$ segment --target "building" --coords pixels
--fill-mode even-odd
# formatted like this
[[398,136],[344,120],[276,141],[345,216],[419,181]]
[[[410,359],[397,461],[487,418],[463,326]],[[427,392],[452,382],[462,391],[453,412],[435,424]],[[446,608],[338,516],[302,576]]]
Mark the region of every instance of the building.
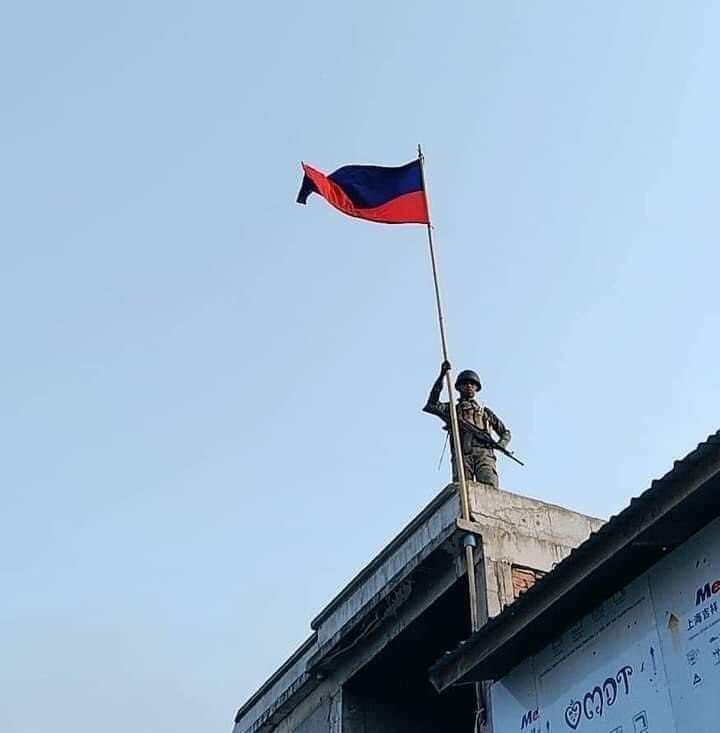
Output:
[[429,681],[428,669],[446,651],[470,636],[467,581],[462,540],[470,533],[477,538],[475,563],[481,620],[496,616],[602,525],[602,521],[529,498],[470,483],[471,522],[462,522],[455,486],[448,486],[323,609],[311,623],[312,635],[238,711],[233,733],[341,733],[407,733],[471,731],[475,721],[475,687],[448,683],[440,695]]
[[440,657],[429,672],[434,685],[443,695],[474,682],[486,683],[491,727],[495,732],[546,733],[558,731],[588,733],[714,733],[720,730],[720,432],[712,435],[562,561],[516,601],[505,608],[453,652]]

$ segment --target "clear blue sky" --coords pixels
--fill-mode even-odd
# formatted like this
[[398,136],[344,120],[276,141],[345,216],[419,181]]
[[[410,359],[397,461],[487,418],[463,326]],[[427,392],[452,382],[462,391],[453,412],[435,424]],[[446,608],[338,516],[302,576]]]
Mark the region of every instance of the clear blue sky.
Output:
[[2,510],[0,517],[0,729],[5,733],[187,733],[230,730],[234,711],[309,632],[309,620],[447,481],[447,466],[437,469],[443,438],[439,422],[419,412],[440,360],[425,235],[421,226],[385,227],[344,218],[315,196],[306,208],[295,205],[301,158],[326,171],[347,163],[401,164],[412,158],[418,141],[426,150],[452,357],[456,368],[476,368],[486,382],[482,396],[511,427],[526,469],[501,461],[503,487],[600,516],[615,512],[720,425],[718,243],[720,5],[707,2],[379,2],[94,2],[30,0],[0,10],[0,243]]

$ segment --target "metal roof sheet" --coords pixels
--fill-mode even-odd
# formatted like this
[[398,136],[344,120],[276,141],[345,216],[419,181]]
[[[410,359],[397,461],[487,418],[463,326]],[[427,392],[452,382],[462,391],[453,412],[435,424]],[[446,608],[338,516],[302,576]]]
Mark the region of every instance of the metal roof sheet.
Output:
[[565,627],[623,584],[628,576],[637,575],[658,560],[667,552],[720,514],[720,486],[720,430],[710,436],[683,459],[674,462],[672,469],[659,479],[652,482],[650,487],[576,548],[550,572],[456,649],[440,658],[430,670],[430,678],[440,691],[451,685],[498,678],[553,637],[553,630]]

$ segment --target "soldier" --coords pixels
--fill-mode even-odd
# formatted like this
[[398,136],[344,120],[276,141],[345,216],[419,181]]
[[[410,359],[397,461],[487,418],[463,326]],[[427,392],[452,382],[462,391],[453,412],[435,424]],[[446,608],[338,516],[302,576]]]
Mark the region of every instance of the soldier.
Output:
[[[458,374],[455,385],[460,395],[456,407],[458,418],[473,424],[492,437],[492,431],[497,434],[499,443],[503,448],[510,442],[511,433],[497,416],[487,407],[481,405],[475,399],[475,395],[481,388],[480,379],[474,371],[464,370]],[[459,427],[465,474],[466,479],[483,483],[498,488],[498,478],[494,451],[474,432]],[[442,364],[440,374],[433,386],[423,411],[436,415],[445,421],[447,430],[450,425],[450,404],[439,400],[445,376],[451,369],[450,363],[446,361]],[[454,454],[453,456],[453,480],[458,480]]]

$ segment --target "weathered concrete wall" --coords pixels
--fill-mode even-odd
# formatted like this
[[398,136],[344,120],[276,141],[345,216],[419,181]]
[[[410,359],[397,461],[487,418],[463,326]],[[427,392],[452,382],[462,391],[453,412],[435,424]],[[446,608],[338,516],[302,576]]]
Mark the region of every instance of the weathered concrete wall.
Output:
[[[342,709],[340,692],[333,697],[328,699],[313,711],[309,716],[292,728],[293,733],[342,733]],[[287,725],[278,727],[278,732],[284,728],[288,730]]]
[[[377,649],[367,650],[365,646],[359,647],[349,659],[342,658],[341,668],[319,681],[311,669],[335,645],[339,644],[353,623],[360,622],[380,603],[393,592],[414,569],[453,534],[459,505],[457,496],[451,487],[446,487],[429,504],[367,568],[323,610],[313,622],[318,631],[304,646],[302,653],[286,664],[282,673],[265,686],[252,705],[245,705],[236,721],[234,733],[263,733],[270,730],[285,713],[285,709],[292,711],[293,726],[299,724],[295,708],[301,709],[300,721],[306,715],[308,706],[313,709],[338,690],[343,681],[373,656]],[[405,614],[398,617],[387,633],[396,633],[413,617],[406,612],[415,606],[413,602],[407,606]],[[442,593],[455,576],[437,578],[437,592]],[[423,608],[415,608],[414,613],[420,613]],[[433,599],[429,598],[424,603],[431,603]],[[382,645],[388,642],[384,637]]]
[[470,483],[470,507],[472,520],[482,526],[482,543],[487,611],[490,617],[497,615],[503,607],[513,602],[514,596],[512,565],[519,565],[547,572],[602,525],[604,521],[574,512],[565,508],[491,488],[482,484]]
[[389,593],[431,552],[454,531],[459,509],[457,494],[444,490],[444,500],[438,503],[433,512],[420,523],[399,542],[392,552],[385,555],[372,571],[345,594],[341,602],[334,601],[313,620],[312,625],[318,635],[318,642],[321,647],[336,637],[346,626]]
[[[315,681],[315,686],[277,726],[267,725],[252,729],[252,733],[265,733],[269,731],[276,733],[295,733],[299,725],[317,709],[325,705],[332,699],[336,705],[342,704],[343,715],[348,706],[345,684],[357,673],[364,668],[411,624],[415,621],[460,578],[463,572],[463,565],[458,559],[446,554],[448,564],[442,572],[434,576],[431,588],[427,589],[416,587],[396,613],[391,614],[377,631],[352,649],[352,653],[340,655],[337,663],[320,682]],[[376,703],[370,703],[369,698],[365,698],[373,707],[380,716]],[[237,725],[234,733],[247,733]],[[424,676],[430,661],[421,670]],[[359,704],[357,694],[354,703]],[[390,706],[383,715],[389,714]],[[347,730],[343,725],[343,733]]]
[[234,733],[254,733],[261,730],[266,721],[282,706],[291,704],[291,699],[301,688],[309,686],[311,681],[307,668],[308,662],[317,652],[318,648],[316,636],[309,638],[293,657],[285,663],[285,668],[275,674],[275,678],[266,684],[262,694],[258,695],[254,703],[246,705],[246,709],[236,719]]
[[[354,714],[342,702],[341,688],[417,619],[426,617],[465,570],[458,542],[461,533],[454,528],[460,505],[452,487],[447,487],[426,508],[313,622],[317,633],[251,703],[243,708],[233,733],[340,733],[342,714],[348,713],[343,733],[356,733],[412,730],[422,733],[424,721],[433,721],[430,705],[415,721],[412,700],[373,700],[377,691],[365,695],[365,702],[356,697]],[[481,538],[476,554],[478,584],[482,616],[493,615],[513,600],[512,564],[547,571],[603,523],[559,507],[476,484],[470,484],[471,519],[480,526]],[[388,616],[387,604],[401,584],[413,589]],[[383,621],[372,634],[361,636],[361,644],[354,640],[371,619],[378,617]],[[401,708],[414,727],[405,729],[397,716]],[[446,622],[462,623],[464,606]],[[427,730],[441,730],[436,721]],[[351,649],[338,655],[338,649]]]
[[342,733],[342,689],[334,684],[327,686],[322,690],[317,689],[294,708],[280,721],[276,724],[263,729],[275,733]]

